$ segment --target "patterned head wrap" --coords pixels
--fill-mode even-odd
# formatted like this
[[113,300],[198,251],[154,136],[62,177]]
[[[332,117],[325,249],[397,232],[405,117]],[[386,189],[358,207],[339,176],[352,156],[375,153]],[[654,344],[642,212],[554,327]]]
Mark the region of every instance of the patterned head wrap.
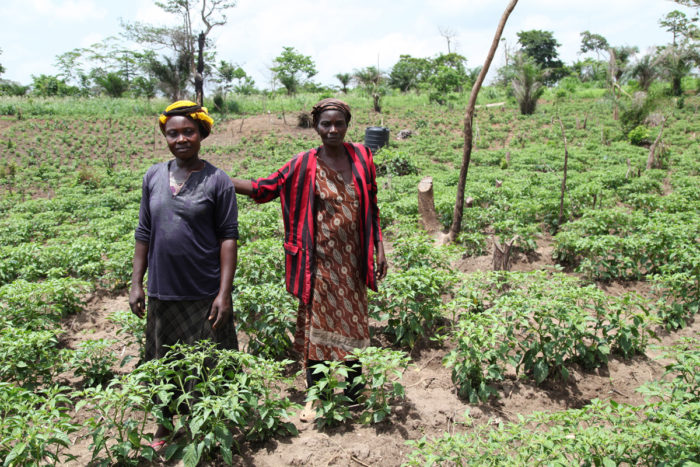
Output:
[[207,108],[199,105],[194,102],[185,100],[175,102],[168,106],[165,110],[159,117],[160,128],[162,133],[165,134],[165,125],[169,118],[173,116],[185,116],[194,120],[199,127],[202,140],[209,135],[214,122],[212,118],[209,116]]
[[351,111],[348,104],[338,99],[332,98],[327,98],[318,102],[317,104],[313,106],[311,113],[313,121],[313,126],[316,127],[318,123],[321,113],[327,110],[337,110],[345,113],[346,123],[349,124],[351,117]]

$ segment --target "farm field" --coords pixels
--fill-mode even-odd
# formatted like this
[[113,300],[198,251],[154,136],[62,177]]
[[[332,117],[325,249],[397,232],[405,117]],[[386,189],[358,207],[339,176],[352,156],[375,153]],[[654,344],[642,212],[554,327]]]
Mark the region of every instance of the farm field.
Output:
[[[144,382],[166,385],[201,367],[206,349],[192,349],[184,367],[168,363],[137,366],[143,347],[143,323],[128,312],[127,293],[143,173],[153,163],[171,158],[154,120],[161,103],[123,100],[0,100],[0,211],[0,455],[8,466],[35,462],[62,465],[112,464],[357,465],[386,466],[436,464],[634,464],[699,462],[700,358],[697,311],[700,304],[700,96],[688,95],[680,106],[670,100],[646,120],[647,139],[632,145],[601,90],[548,91],[534,115],[521,116],[515,103],[487,88],[484,103],[505,103],[477,109],[474,148],[465,195],[471,197],[456,244],[443,246],[421,229],[416,186],[424,176],[433,176],[436,213],[445,230],[451,222],[463,146],[463,110],[429,103],[426,96],[386,96],[382,115],[374,113],[369,98],[350,95],[353,117],[347,140],[362,141],[365,127],[380,124],[391,129],[391,144],[376,154],[380,208],[390,270],[378,293],[369,294],[374,347],[386,349],[361,356],[375,403],[350,410],[330,404],[316,423],[300,423],[298,413],[306,395],[304,381],[290,347],[297,303],[284,291],[282,228],[278,202],[259,206],[239,197],[240,238],[234,304],[242,353],[222,354],[200,401],[192,404],[167,461],[156,459],[147,444],[160,409]],[[203,144],[200,156],[238,178],[268,176],[294,154],[319,143],[313,129],[297,127],[297,113],[308,108],[319,96],[305,95],[280,102],[242,102],[243,115],[215,116],[214,132]],[[492,271],[494,240],[501,244],[516,237],[510,271]],[[562,223],[558,221],[564,150],[559,118],[566,133],[569,157]],[[646,169],[649,148],[660,130],[665,117],[657,167]],[[394,137],[403,128],[413,132],[406,140]]]

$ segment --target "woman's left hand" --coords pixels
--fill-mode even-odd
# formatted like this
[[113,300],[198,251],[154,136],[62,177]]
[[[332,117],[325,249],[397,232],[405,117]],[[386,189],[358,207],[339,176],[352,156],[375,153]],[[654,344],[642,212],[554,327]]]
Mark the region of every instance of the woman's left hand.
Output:
[[388,265],[386,260],[384,251],[383,242],[380,241],[377,246],[376,268],[375,268],[377,280],[381,280],[385,278],[388,270]]
[[232,303],[230,294],[219,294],[213,301],[210,314],[208,318],[210,322],[213,321],[212,327],[215,331],[222,323],[225,323],[232,311]]

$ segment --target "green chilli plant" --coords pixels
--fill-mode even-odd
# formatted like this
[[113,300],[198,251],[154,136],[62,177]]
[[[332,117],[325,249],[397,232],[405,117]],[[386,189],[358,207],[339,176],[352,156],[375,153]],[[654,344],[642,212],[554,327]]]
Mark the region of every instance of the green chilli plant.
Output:
[[75,375],[83,378],[83,384],[86,386],[93,386],[106,383],[112,378],[114,374],[112,369],[118,359],[111,348],[116,342],[115,340],[105,339],[97,339],[82,341],[76,350],[72,352],[70,359],[70,366],[73,370]]
[[[139,317],[129,310],[120,310],[109,314],[108,319],[119,326],[116,332],[117,336],[123,336],[125,346],[130,347],[136,347],[137,351],[137,358],[139,363],[143,361],[145,356],[146,328],[146,316]],[[122,359],[120,365],[123,366],[136,357],[132,354],[127,354]]]
[[316,424],[320,428],[333,426],[353,418],[348,406],[352,401],[344,392],[349,386],[346,380],[348,376],[348,367],[344,361],[330,361],[329,362],[319,363],[311,367],[314,374],[321,375],[308,390],[306,401],[313,402],[316,407]]
[[13,466],[57,464],[76,459],[65,452],[72,444],[69,435],[79,430],[80,426],[72,421],[70,415],[72,404],[69,394],[70,388],[58,386],[52,386],[41,389],[30,390],[15,386],[10,383],[0,382],[0,455],[4,466]]
[[385,420],[391,413],[391,402],[405,397],[405,390],[400,380],[410,361],[410,357],[405,352],[375,347],[368,347],[364,349],[356,349],[346,358],[350,360],[358,360],[362,367],[362,373],[354,378],[352,382],[353,386],[361,386],[366,388],[364,400],[360,402],[363,410],[359,420],[363,423],[378,423]]
[[284,376],[284,369],[291,361],[276,362],[230,350],[222,350],[209,341],[200,341],[193,345],[180,344],[173,346],[163,359],[163,364],[154,384],[168,384],[171,389],[158,392],[160,403],[156,414],[170,413],[176,415],[173,420],[163,417],[158,420],[175,433],[182,433],[181,437],[174,439],[165,452],[166,459],[181,457],[186,466],[196,466],[199,462],[211,461],[218,452],[227,464],[231,463],[234,450],[239,450],[236,439],[265,440],[274,435],[296,434],[295,426],[285,421],[290,415],[290,411],[299,407],[282,394],[281,384],[291,384],[290,378]]
[[392,340],[396,344],[402,347],[413,347],[417,340],[429,335],[440,317],[443,309],[442,295],[448,293],[451,289],[454,278],[450,273],[429,267],[422,266],[405,271],[393,273],[387,276],[378,293],[370,295],[370,316],[375,319],[386,322],[383,330]]

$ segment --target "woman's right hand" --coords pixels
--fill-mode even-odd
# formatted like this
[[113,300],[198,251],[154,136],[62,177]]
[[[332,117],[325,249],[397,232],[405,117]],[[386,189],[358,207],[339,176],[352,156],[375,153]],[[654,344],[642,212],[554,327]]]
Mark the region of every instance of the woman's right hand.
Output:
[[145,311],[145,295],[144,290],[142,284],[137,283],[133,283],[130,290],[129,297],[129,305],[133,313],[140,318],[144,317]]

